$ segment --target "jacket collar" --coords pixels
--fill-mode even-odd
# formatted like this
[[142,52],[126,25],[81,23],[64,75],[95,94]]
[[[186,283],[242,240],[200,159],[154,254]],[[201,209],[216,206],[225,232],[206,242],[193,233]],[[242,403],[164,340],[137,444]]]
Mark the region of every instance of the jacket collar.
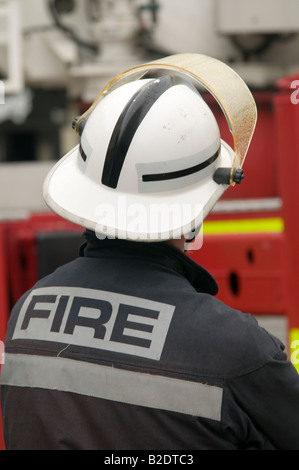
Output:
[[168,266],[188,279],[194,288],[199,292],[215,295],[218,293],[218,286],[211,274],[202,267],[193,261],[190,257],[174,246],[165,242],[154,242],[148,243],[114,239],[99,240],[93,232],[87,230],[84,234],[86,241],[80,250],[80,256],[98,258],[119,254],[121,253],[122,257],[137,257],[141,259],[153,260],[160,264]]

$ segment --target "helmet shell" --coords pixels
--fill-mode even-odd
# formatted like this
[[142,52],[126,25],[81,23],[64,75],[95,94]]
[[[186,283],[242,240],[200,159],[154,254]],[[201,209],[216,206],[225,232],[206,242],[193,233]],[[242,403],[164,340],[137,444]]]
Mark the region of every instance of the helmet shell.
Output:
[[186,79],[174,74],[167,74],[159,78],[144,78],[121,85],[98,102],[88,117],[78,146],[61,159],[49,174],[44,186],[44,197],[49,206],[65,218],[105,236],[143,241],[162,240],[181,237],[198,227],[228,186],[214,182],[213,175],[218,167],[232,167],[234,151],[221,140],[218,125],[212,112],[195,87]]

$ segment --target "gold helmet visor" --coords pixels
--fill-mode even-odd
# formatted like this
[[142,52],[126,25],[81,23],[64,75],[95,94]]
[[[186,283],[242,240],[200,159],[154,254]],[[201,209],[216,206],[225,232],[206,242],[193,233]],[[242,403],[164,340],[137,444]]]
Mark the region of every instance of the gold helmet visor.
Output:
[[128,82],[151,76],[156,78],[170,71],[187,75],[190,80],[195,86],[204,88],[216,99],[224,114],[233,137],[234,145],[234,159],[232,167],[229,171],[229,184],[233,185],[235,184],[233,176],[236,171],[242,168],[256,125],[257,117],[257,108],[253,97],[249,89],[241,77],[231,68],[223,62],[211,57],[193,53],[189,54],[176,54],[148,63],[132,68],[120,74],[113,79],[104,87],[91,106],[76,122],[74,126],[75,131],[80,133],[80,127],[86,120],[96,105],[109,93],[120,86]]

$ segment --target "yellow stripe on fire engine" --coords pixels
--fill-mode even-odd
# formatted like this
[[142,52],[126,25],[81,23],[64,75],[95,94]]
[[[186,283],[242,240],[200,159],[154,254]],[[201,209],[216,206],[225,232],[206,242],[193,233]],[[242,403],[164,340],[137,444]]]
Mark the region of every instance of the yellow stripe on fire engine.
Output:
[[290,330],[289,336],[290,344],[290,359],[292,363],[298,372],[299,374],[299,328],[293,328],[291,329]]
[[264,218],[244,219],[228,220],[204,221],[203,228],[203,233],[209,235],[240,233],[279,233],[283,232],[284,228],[284,222],[282,218],[277,217],[273,218]]

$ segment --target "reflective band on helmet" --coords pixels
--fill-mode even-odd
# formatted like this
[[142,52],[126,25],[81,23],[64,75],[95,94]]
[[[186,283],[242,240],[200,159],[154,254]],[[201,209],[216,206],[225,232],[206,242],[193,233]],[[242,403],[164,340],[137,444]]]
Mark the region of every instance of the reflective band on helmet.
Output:
[[160,191],[167,191],[185,187],[198,182],[210,174],[210,170],[209,166],[213,164],[217,159],[221,152],[221,144],[217,138],[212,144],[195,154],[167,161],[167,166],[164,161],[159,161],[147,163],[138,163],[135,165],[138,177],[138,189],[140,193]]
[[83,149],[82,145],[80,143],[79,147],[79,151],[82,158],[84,162],[87,160],[87,156]]
[[85,133],[83,133],[81,137],[81,139],[79,147],[79,152],[84,162],[86,162],[89,157],[92,153],[92,148],[89,143]]
[[220,147],[217,152],[208,159],[205,161],[194,166],[190,168],[186,168],[181,170],[157,174],[153,174],[143,175],[141,179],[145,182],[156,181],[161,181],[178,178],[190,175],[191,174],[195,173],[205,168],[215,161],[219,155],[220,151]]

